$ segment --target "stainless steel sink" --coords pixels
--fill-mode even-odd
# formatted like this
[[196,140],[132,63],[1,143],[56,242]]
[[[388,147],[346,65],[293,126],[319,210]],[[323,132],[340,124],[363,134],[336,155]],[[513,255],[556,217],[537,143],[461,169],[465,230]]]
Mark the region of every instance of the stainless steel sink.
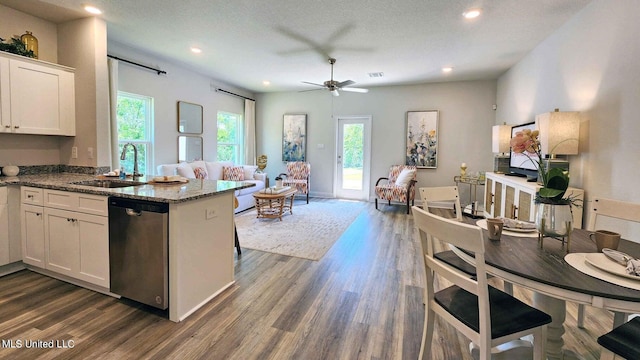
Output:
[[89,180],[71,183],[71,184],[76,185],[96,187],[105,188],[117,188],[128,187],[147,184],[144,182],[135,181],[113,180],[106,180],[97,179],[93,180]]

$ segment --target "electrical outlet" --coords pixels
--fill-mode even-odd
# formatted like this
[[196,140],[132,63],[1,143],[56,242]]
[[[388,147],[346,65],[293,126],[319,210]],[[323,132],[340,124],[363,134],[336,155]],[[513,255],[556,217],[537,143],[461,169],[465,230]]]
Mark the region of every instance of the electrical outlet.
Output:
[[75,145],[74,147],[73,145],[71,153],[71,158],[76,159],[78,158],[78,149]]
[[205,217],[206,219],[210,219],[216,217],[217,215],[216,210],[212,208],[209,208],[205,210]]
[[94,157],[94,149],[91,147],[89,147],[88,150],[88,157],[89,159],[93,159]]

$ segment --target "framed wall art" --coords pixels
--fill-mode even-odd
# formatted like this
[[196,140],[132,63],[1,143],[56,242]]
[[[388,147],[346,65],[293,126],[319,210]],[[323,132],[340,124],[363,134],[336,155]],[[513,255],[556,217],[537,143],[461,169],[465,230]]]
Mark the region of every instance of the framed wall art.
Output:
[[437,168],[438,131],[437,127],[439,114],[438,110],[430,110],[426,111],[408,111],[406,121],[406,165],[412,165],[421,168]]
[[283,143],[282,160],[286,162],[295,161],[306,161],[306,114],[285,114],[283,117]]

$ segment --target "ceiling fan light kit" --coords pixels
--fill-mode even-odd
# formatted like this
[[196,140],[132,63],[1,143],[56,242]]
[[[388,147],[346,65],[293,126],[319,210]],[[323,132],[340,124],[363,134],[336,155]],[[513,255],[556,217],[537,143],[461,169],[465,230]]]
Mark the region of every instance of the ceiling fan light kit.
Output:
[[[322,84],[312,83],[303,81],[303,83],[321,87],[328,90],[334,96],[339,96],[339,90],[347,91],[350,92],[367,93],[369,89],[349,87],[356,83],[352,80],[348,80],[341,82],[339,82],[333,79],[333,67],[336,61],[336,58],[328,58],[329,62],[331,66],[331,78]],[[309,90],[304,90],[301,92],[307,91],[322,90],[320,89],[313,89]]]

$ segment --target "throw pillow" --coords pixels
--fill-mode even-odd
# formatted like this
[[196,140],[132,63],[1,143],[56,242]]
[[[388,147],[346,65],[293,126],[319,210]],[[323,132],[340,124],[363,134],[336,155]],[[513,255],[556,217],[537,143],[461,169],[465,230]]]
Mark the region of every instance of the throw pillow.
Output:
[[191,165],[186,162],[183,162],[178,165],[177,170],[178,175],[180,175],[186,178],[195,178],[195,174]]
[[224,167],[223,170],[223,180],[236,181],[243,181],[245,180],[244,175],[244,170],[242,166],[238,166],[234,167],[230,167]]
[[395,184],[397,186],[405,187],[406,188],[415,175],[416,170],[411,170],[404,168],[401,172],[398,176],[398,177]]
[[223,168],[227,166],[233,166],[233,162],[229,161],[225,161],[223,162],[219,161],[215,161],[213,162],[206,162],[206,167],[208,174],[210,180],[222,180],[223,178]]
[[196,179],[208,179],[208,174],[205,168],[201,167],[197,167],[193,169],[194,173]]
[[244,173],[244,178],[248,180],[250,179],[252,180],[254,179],[254,175],[257,169],[257,166],[251,165],[243,165]]

